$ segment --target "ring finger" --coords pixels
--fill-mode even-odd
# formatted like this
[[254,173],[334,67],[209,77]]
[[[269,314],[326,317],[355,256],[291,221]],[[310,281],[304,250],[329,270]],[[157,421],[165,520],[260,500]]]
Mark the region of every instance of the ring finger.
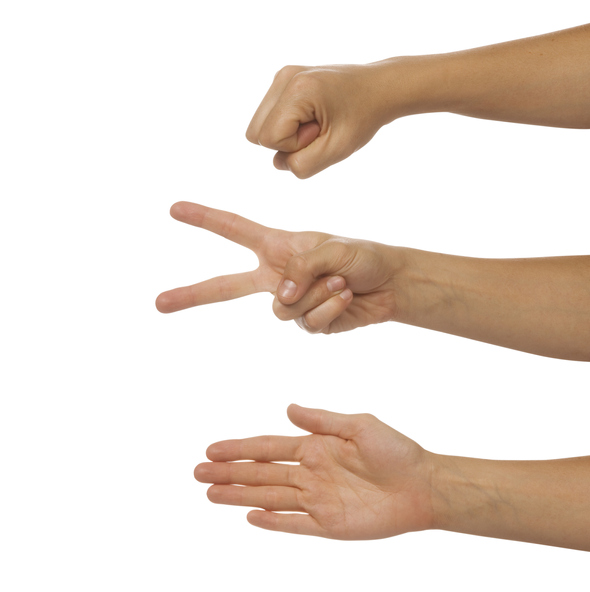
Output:
[[213,485],[207,490],[207,495],[210,501],[219,504],[254,507],[264,509],[270,511],[303,511],[297,499],[297,489],[290,487],[265,486],[253,487],[242,487],[231,485]]
[[352,301],[353,295],[350,289],[346,288],[344,291],[325,302],[314,308],[295,320],[299,327],[310,333],[321,333],[336,319],[343,313]]

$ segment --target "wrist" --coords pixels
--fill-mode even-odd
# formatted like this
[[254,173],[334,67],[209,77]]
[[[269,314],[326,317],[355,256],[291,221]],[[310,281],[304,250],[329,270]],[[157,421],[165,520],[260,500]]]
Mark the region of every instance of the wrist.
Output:
[[377,88],[379,110],[383,126],[401,117],[423,113],[443,112],[451,111],[453,102],[450,79],[450,54],[439,55],[407,56],[390,58],[370,65],[376,68],[379,74]]
[[476,535],[523,540],[513,528],[519,512],[512,499],[514,486],[508,474],[502,467],[502,462],[481,459],[440,455],[434,455],[431,484],[432,524],[433,529]]
[[396,262],[392,278],[393,289],[395,296],[395,309],[392,320],[402,323],[442,330],[441,319],[446,319],[453,316],[453,312],[457,298],[457,279],[453,273],[452,262],[446,255],[402,247],[391,247],[393,251],[392,257]]
[[472,498],[474,491],[478,491],[485,497],[482,489],[478,489],[472,478],[468,477],[468,469],[462,466],[462,461],[473,460],[441,455],[433,454],[431,481],[432,528],[437,530],[458,531],[466,531],[458,526],[458,515],[462,513],[468,514],[473,511],[474,502]]

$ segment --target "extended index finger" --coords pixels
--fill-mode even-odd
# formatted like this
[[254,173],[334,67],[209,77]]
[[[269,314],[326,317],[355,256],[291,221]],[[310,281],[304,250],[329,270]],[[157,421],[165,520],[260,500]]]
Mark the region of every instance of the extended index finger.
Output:
[[173,218],[182,222],[207,230],[252,250],[255,252],[269,228],[232,213],[189,202],[177,202],[171,208],[170,213]]
[[224,462],[244,460],[252,460],[260,462],[286,461],[291,462],[300,461],[299,450],[304,437],[268,436],[260,436],[238,440],[229,440],[218,442],[209,446],[206,453],[208,458],[213,461]]

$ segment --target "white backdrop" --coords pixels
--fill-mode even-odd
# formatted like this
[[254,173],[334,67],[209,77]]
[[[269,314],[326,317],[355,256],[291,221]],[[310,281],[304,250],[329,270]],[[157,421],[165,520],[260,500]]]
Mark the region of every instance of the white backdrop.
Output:
[[210,443],[221,439],[273,433],[297,436],[284,411],[290,402],[342,412],[370,412],[434,452],[501,459],[545,459],[589,454],[588,421],[590,406],[589,365],[541,358],[412,327],[386,324],[335,336],[311,336],[273,317],[268,294],[165,316],[155,311],[154,298],[163,290],[255,266],[255,256],[237,245],[170,219],[167,209],[177,200],[189,200],[238,213],[264,224],[292,230],[314,230],[472,257],[511,257],[589,254],[588,132],[517,125],[435,114],[402,119],[382,130],[361,152],[305,182],[271,167],[272,153],[245,141],[245,128],[277,70],[285,64],[362,63],[392,56],[451,51],[539,34],[588,22],[588,2],[563,0],[557,5],[509,0],[481,3],[453,0],[335,2],[59,1],[6,0],[0,7],[0,238],[2,250],[1,495],[2,590],[202,590],[209,586],[269,590],[386,588],[403,590],[588,589],[588,556],[581,552],[440,532],[415,533],[377,542],[338,542],[257,530],[245,521],[246,509],[211,505],[191,473]]

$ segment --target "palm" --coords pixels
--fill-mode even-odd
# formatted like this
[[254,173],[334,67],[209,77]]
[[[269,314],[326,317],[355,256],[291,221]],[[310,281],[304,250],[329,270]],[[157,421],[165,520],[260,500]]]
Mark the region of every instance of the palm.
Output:
[[390,448],[383,447],[379,450],[370,450],[376,447],[368,443],[367,449],[363,449],[363,444],[330,436],[310,436],[306,444],[301,465],[305,478],[301,496],[303,510],[311,515],[328,537],[342,539],[370,539],[383,538],[427,527],[428,519],[427,513],[422,508],[427,507],[427,491],[421,481],[413,476],[415,464],[423,451],[419,446],[387,427],[391,433],[388,437]]
[[[417,444],[370,415],[345,415],[291,405],[288,411],[291,422],[313,434],[301,437],[267,436],[220,442],[209,447],[207,455],[213,462],[197,465],[194,476],[200,481],[214,484],[208,491],[209,498],[216,503],[264,508],[249,513],[249,522],[266,529],[348,540],[385,538],[406,532],[425,529],[431,527],[430,472],[429,463],[430,455]],[[299,464],[284,464],[280,461],[295,462]],[[233,462],[251,460],[255,462]]]
[[235,215],[195,204],[182,202],[173,206],[171,213],[178,220],[211,231],[252,250],[258,256],[259,266],[255,271],[213,278],[197,284],[165,292],[158,297],[157,306],[161,312],[172,312],[195,306],[228,300],[260,292],[275,293],[288,263],[294,256],[322,246],[340,250],[334,261],[328,274],[343,276],[354,295],[353,303],[323,332],[339,332],[390,319],[393,302],[393,291],[383,279],[383,257],[378,251],[379,245],[365,241],[352,241],[317,232],[289,232],[268,228]]

